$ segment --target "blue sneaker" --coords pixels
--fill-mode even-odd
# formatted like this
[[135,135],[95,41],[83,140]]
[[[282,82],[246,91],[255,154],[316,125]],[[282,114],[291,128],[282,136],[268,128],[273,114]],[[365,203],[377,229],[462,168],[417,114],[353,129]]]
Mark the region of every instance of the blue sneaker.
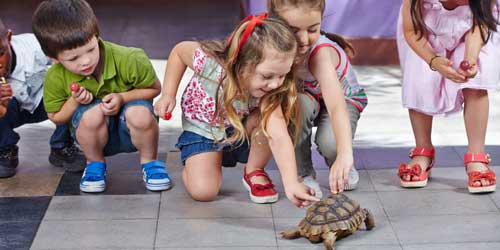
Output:
[[80,183],[80,190],[83,192],[87,192],[91,193],[102,192],[104,191],[106,186],[105,182],[106,176],[106,164],[102,162],[89,162],[86,167],[82,176]]
[[155,160],[141,165],[143,173],[143,179],[145,183],[147,189],[153,191],[159,191],[166,190],[170,188],[172,184],[172,182],[169,176],[164,162]]

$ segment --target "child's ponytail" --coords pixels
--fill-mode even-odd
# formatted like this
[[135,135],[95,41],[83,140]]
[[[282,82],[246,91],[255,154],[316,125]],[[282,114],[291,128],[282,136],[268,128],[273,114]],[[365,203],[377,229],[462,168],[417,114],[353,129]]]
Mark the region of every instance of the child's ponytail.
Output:
[[356,52],[355,51],[355,50],[351,43],[350,43],[345,39],[341,36],[333,33],[329,33],[324,31],[319,32],[323,35],[324,35],[329,39],[337,43],[342,49],[346,51],[346,52],[350,57],[354,57]]

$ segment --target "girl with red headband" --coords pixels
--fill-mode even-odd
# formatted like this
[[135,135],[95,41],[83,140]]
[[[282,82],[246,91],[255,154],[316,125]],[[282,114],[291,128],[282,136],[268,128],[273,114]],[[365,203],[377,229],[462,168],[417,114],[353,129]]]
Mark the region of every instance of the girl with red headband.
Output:
[[272,203],[279,199],[271,180],[263,169],[270,158],[274,156],[281,174],[287,197],[297,206],[301,207],[316,199],[311,191],[297,180],[296,164],[292,139],[289,132],[297,132],[297,92],[292,70],[297,47],[293,33],[281,19],[269,18],[265,15],[251,16],[240,23],[227,41],[183,42],[176,45],[169,56],[161,99],[155,104],[155,113],[160,114],[173,111],[176,101],[175,96],[186,67],[192,68],[194,74],[184,91],[181,102],[183,131],[176,146],[181,150],[181,158],[184,165],[182,176],[186,189],[193,199],[201,201],[210,201],[216,198],[222,182],[222,166],[233,166],[238,162],[247,163],[244,171],[243,184],[249,190],[251,200],[257,203]]
[[321,197],[322,192],[316,179],[311,157],[311,145],[312,127],[317,126],[315,141],[321,154],[330,168],[329,178],[330,192],[335,193],[356,188],[359,180],[359,175],[354,166],[352,141],[361,113],[367,104],[367,98],[363,88],[359,85],[354,71],[349,61],[349,52],[354,53],[353,47],[340,36],[320,31],[325,7],[325,0],[268,0],[268,13],[284,18],[295,33],[299,47],[297,56],[299,65],[297,76],[301,92],[299,96],[300,105],[302,109],[302,126],[296,148],[296,156],[299,175],[305,184],[314,189],[317,197]]

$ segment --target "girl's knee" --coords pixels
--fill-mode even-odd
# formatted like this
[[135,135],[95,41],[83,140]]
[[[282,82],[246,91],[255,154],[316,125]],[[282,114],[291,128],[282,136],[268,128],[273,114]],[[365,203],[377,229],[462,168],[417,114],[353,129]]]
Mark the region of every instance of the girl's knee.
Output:
[[197,189],[188,191],[190,195],[194,200],[204,202],[214,201],[216,198],[218,194],[218,190],[212,190],[205,188],[200,188],[202,189]]

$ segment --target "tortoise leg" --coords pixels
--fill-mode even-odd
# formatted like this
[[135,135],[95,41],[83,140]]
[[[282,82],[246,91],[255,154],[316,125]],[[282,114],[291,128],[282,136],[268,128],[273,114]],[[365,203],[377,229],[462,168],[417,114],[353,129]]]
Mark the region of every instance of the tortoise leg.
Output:
[[327,233],[322,234],[323,242],[327,250],[334,250],[334,244],[337,238],[336,233],[331,231],[329,232],[325,232]]
[[287,239],[295,239],[301,237],[300,232],[298,229],[293,229],[289,230],[281,232],[282,237],[286,238]]
[[366,229],[369,230],[373,229],[375,226],[374,216],[371,213],[368,209],[364,209],[364,212],[366,216],[365,221]]

